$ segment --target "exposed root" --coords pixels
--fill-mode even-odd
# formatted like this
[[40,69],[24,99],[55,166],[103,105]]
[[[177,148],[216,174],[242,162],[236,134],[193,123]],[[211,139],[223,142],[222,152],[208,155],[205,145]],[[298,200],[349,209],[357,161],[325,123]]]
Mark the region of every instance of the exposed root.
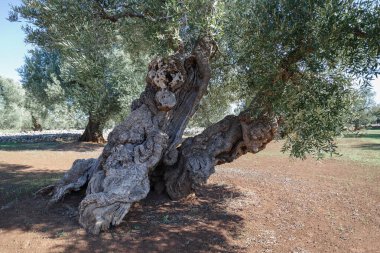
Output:
[[88,183],[93,173],[97,170],[98,166],[98,159],[78,159],[73,163],[72,167],[68,170],[60,181],[54,185],[50,185],[39,190],[34,194],[45,194],[52,195],[50,199],[49,204],[55,203],[62,199],[64,196],[72,191],[80,191],[81,187]]

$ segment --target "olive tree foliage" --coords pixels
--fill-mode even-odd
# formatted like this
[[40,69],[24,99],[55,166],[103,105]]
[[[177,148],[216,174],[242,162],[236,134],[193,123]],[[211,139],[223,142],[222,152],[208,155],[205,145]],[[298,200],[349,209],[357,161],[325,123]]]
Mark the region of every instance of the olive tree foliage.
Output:
[[[245,91],[244,97],[248,104],[272,112],[279,117],[286,136],[285,150],[289,150],[292,156],[303,157],[308,153],[319,155],[323,152],[335,151],[334,138],[344,126],[346,113],[350,106],[351,82],[353,78],[360,78],[366,82],[379,73],[380,45],[380,10],[378,1],[354,1],[318,0],[312,1],[272,0],[238,1],[224,2],[227,19],[223,30],[226,47],[225,51],[229,58],[230,64],[234,66],[238,81]],[[251,112],[253,116],[261,112],[257,110]],[[252,100],[255,94],[257,99]]]
[[29,116],[24,107],[25,97],[25,92],[20,84],[10,79],[0,77],[0,129],[12,129],[19,130],[23,128],[27,124],[27,120],[24,119]]
[[32,120],[37,125],[41,125],[42,129],[55,129],[84,128],[85,124],[85,116],[77,104],[73,102],[72,98],[68,97],[60,83],[60,73],[59,58],[57,54],[46,52],[40,49],[35,49],[30,51],[28,56],[25,59],[24,65],[18,70],[22,79],[21,82],[26,92],[25,107],[31,114]]
[[[307,153],[329,152],[334,150],[333,137],[338,134],[344,124],[344,113],[350,102],[348,94],[351,79],[357,77],[367,80],[378,73],[379,55],[379,3],[375,1],[332,0],[306,1],[301,4],[296,0],[214,1],[123,1],[119,0],[99,1],[52,0],[46,1],[23,0],[23,5],[15,7],[9,18],[15,20],[20,16],[32,24],[25,28],[29,41],[46,48],[58,50],[69,67],[66,76],[75,77],[67,82],[83,95],[81,104],[90,104],[88,112],[105,122],[110,112],[121,104],[114,103],[115,90],[109,88],[118,86],[107,81],[109,74],[118,71],[109,68],[115,50],[127,55],[135,66],[141,55],[147,56],[157,54],[166,55],[183,44],[185,48],[192,48],[199,37],[207,34],[213,36],[219,47],[218,57],[212,62],[214,77],[211,82],[210,91],[226,88],[233,94],[224,101],[246,104],[253,117],[267,110],[280,118],[287,138],[285,150],[290,150],[292,155],[302,157]],[[211,93],[201,105],[199,115],[206,110],[208,101],[212,101]],[[132,84],[126,90],[130,91]]]
[[[80,118],[84,115],[65,103],[60,103],[56,101],[50,106],[40,103],[35,96],[31,96],[28,90],[24,88],[21,84],[13,80],[0,77],[0,129],[16,131],[33,130],[35,127],[34,123],[41,125],[42,129],[59,129],[82,128],[84,125],[84,120]],[[52,90],[50,86],[50,90],[47,90],[45,95],[52,100],[53,96],[57,91]]]
[[377,105],[373,107],[372,107],[371,111],[371,115],[372,115],[374,119],[373,122],[370,123],[376,124],[380,124],[380,106],[379,104]]
[[374,114],[375,103],[374,100],[374,92],[368,87],[362,87],[357,89],[353,89],[351,96],[351,103],[347,114],[346,125],[348,130],[356,131],[367,127],[376,120],[376,116]]
[[[57,123],[62,121],[61,128],[72,127],[73,125],[77,128],[84,128],[86,119],[90,115],[98,120],[103,118],[105,124],[110,119],[118,120],[121,114],[125,115],[128,111],[128,106],[131,101],[131,94],[138,92],[138,87],[133,91],[134,86],[129,88],[127,84],[134,82],[135,75],[128,75],[128,72],[136,71],[136,67],[127,69],[126,65],[120,63],[125,62],[125,58],[119,55],[109,63],[109,68],[114,70],[119,71],[117,75],[113,72],[108,74],[107,79],[110,85],[106,86],[100,86],[98,90],[91,89],[91,86],[85,86],[81,83],[77,83],[73,77],[81,74],[79,73],[73,73],[78,70],[73,63],[68,64],[63,62],[62,58],[57,51],[49,51],[40,48],[32,50],[25,60],[25,64],[19,70],[22,80],[23,85],[30,95],[30,99],[34,101],[31,109],[35,111],[42,118],[46,117],[46,113],[42,113],[48,108],[51,111],[62,111],[62,116],[56,118]],[[101,117],[104,113],[107,116]],[[109,106],[104,108],[105,104]]]

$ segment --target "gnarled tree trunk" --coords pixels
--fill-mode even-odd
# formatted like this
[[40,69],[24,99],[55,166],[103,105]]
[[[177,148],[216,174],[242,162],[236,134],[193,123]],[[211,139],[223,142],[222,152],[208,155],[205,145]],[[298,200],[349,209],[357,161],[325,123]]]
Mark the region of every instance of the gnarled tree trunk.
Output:
[[80,136],[79,141],[87,142],[104,143],[105,141],[102,130],[101,122],[97,120],[90,114],[89,117],[89,119],[86,127],[84,133]]
[[51,203],[58,201],[68,192],[79,189],[88,182],[86,194],[79,207],[79,222],[90,232],[95,234],[121,222],[133,203],[146,197],[151,188],[159,192],[166,191],[172,199],[176,199],[186,196],[197,186],[206,182],[207,178],[213,173],[215,165],[228,162],[247,152],[258,152],[271,140],[277,128],[277,124],[269,114],[252,119],[245,113],[235,116],[228,116],[218,123],[209,127],[202,134],[182,141],[182,133],[206,91],[211,74],[209,60],[215,49],[215,44],[206,38],[200,40],[190,55],[179,52],[165,59],[157,58],[150,63],[146,81],[146,87],[140,98],[133,102],[130,116],[111,132],[106,145],[99,159],[77,160],[63,178],[53,188]]

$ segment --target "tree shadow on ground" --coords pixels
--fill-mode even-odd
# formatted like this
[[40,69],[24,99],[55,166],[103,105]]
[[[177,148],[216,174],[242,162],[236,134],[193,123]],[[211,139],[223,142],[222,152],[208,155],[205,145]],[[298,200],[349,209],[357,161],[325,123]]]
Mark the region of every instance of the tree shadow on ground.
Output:
[[[18,201],[12,206],[0,210],[0,234],[15,231],[37,233],[39,237],[55,241],[49,250],[63,252],[240,252],[245,249],[233,244],[233,239],[239,236],[243,227],[243,218],[233,213],[228,212],[226,207],[229,201],[242,195],[238,190],[224,185],[207,185],[197,190],[197,195],[181,201],[171,201],[166,197],[151,194],[148,198],[134,205],[122,223],[109,231],[96,236],[87,234],[78,223],[78,214],[77,209],[80,201],[83,197],[84,192],[71,194],[63,201],[47,209],[47,197],[28,198]],[[23,168],[12,164],[10,170],[14,169],[16,174],[19,169],[21,172]]]
[[366,132],[346,133],[344,136],[344,138],[365,138],[376,139],[380,139],[380,134],[378,130],[367,130]]
[[365,150],[375,151],[380,150],[380,144],[376,143],[367,143],[363,144],[354,145],[351,147]]
[[33,167],[26,165],[15,164],[11,164],[0,162],[0,210],[5,205],[9,205],[22,198],[30,196],[36,191],[43,186],[50,184],[58,179],[62,176],[63,172],[53,172],[55,171],[38,170],[28,171],[26,170]]
[[22,143],[0,142],[0,151],[23,151],[38,150],[61,151],[70,151],[83,152],[94,151],[100,148],[104,147],[104,145],[95,143],[77,142],[63,142],[57,141],[55,142],[44,142]]
[[362,134],[361,133],[360,138],[367,138],[376,139],[380,139],[380,134],[368,133],[364,133],[366,134]]

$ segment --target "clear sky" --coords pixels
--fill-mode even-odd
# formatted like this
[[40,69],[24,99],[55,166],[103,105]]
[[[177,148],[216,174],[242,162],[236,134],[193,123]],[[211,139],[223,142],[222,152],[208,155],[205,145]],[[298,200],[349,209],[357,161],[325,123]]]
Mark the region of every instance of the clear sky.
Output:
[[[12,23],[7,20],[8,14],[10,10],[10,5],[16,5],[20,4],[21,0],[0,0],[0,76],[11,78],[15,80],[19,80],[20,78],[17,69],[23,65],[24,57],[28,51],[31,47],[26,45],[24,41],[25,35],[21,28],[22,24],[20,23]],[[380,78],[379,78],[372,82],[374,91],[377,93],[375,99],[376,103],[380,104]]]
[[7,20],[8,14],[10,10],[10,4],[14,5],[18,5],[22,0],[0,0],[0,76],[11,78],[15,80],[19,80],[20,78],[16,69],[23,65],[24,58],[29,48],[24,41],[24,33],[21,28],[22,24],[20,23],[12,23]]

